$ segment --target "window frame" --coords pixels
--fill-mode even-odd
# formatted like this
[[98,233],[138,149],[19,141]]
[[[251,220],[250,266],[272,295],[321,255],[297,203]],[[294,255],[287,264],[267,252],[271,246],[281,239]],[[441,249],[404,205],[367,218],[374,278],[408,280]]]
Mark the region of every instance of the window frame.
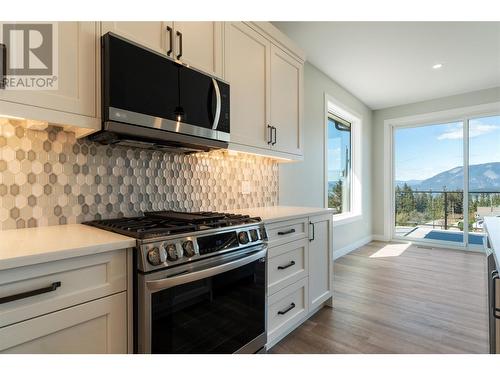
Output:
[[363,219],[363,209],[364,205],[362,189],[362,167],[361,163],[363,152],[361,141],[362,137],[362,116],[352,109],[325,92],[324,97],[324,188],[324,207],[328,209],[328,122],[331,114],[351,124],[351,162],[350,175],[351,179],[350,196],[350,211],[337,214],[333,214],[333,218],[334,226],[346,224]]
[[[349,127],[349,148],[348,169],[347,173],[345,177],[349,181],[348,200],[348,205],[349,209],[346,211],[342,211],[338,213],[334,213],[334,215],[340,215],[350,213],[351,211],[353,195],[352,192],[352,171],[353,137],[352,130],[353,132],[352,124],[348,121],[333,113],[329,110],[327,121],[327,128],[328,128],[330,121],[334,122],[337,130],[341,131],[337,125],[340,124]],[[327,144],[327,163],[326,167],[327,179],[327,189],[329,188],[328,171],[328,144]],[[332,208],[328,206],[329,191],[327,191],[327,208]],[[327,129],[327,143],[329,138],[329,129]]]
[[[392,225],[394,221],[394,193],[395,189],[393,185],[394,177],[394,144],[393,140],[395,128],[424,126],[444,122],[460,121],[464,122],[464,138],[469,127],[465,125],[465,121],[473,118],[500,115],[500,102],[497,101],[483,104],[453,108],[445,110],[385,119],[383,127],[384,152],[383,157],[383,205],[381,214],[383,215],[383,233],[374,235],[378,240],[386,241],[397,240],[393,234]],[[453,244],[447,243],[443,245],[434,242],[432,246],[441,247],[453,248]],[[464,144],[464,154],[468,159],[468,139]],[[468,179],[468,170],[464,170],[464,179]],[[422,243],[412,239],[411,243]],[[468,210],[468,206],[464,205],[464,211]],[[463,249],[463,246],[458,246],[457,249]],[[466,188],[467,195],[468,193],[468,184]],[[469,247],[468,250],[474,250]]]

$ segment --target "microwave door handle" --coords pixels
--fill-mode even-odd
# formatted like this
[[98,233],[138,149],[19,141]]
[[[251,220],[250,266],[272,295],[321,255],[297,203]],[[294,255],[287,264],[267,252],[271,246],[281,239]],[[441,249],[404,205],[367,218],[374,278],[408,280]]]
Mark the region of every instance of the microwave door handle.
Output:
[[221,273],[229,271],[242,266],[246,265],[266,256],[267,252],[267,248],[265,248],[252,254],[227,263],[224,263],[216,266],[186,274],[180,274],[177,276],[156,280],[146,281],[146,287],[150,292],[154,292],[167,289],[179,285],[214,276]]
[[221,111],[221,105],[222,105],[221,101],[221,97],[220,90],[217,80],[214,78],[212,78],[212,83],[213,83],[216,96],[216,109],[214,119],[212,126],[212,130],[216,130],[219,124],[220,115]]

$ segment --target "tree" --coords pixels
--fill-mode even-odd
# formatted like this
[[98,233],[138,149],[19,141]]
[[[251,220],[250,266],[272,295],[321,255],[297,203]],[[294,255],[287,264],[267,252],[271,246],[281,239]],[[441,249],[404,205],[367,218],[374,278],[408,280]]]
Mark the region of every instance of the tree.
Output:
[[340,178],[335,185],[334,184],[328,194],[328,207],[333,209],[338,213],[342,212],[342,181]]

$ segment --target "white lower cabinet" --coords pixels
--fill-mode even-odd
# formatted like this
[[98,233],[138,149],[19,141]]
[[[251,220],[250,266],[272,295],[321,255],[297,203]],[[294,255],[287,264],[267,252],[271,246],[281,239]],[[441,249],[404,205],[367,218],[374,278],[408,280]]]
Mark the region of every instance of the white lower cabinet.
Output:
[[271,345],[288,334],[289,330],[306,318],[308,311],[308,280],[307,277],[292,284],[271,296],[268,301],[268,341]]
[[117,294],[79,305],[8,326],[0,329],[0,353],[27,353],[34,354],[47,353],[56,354],[63,353],[82,354],[127,353],[127,342],[126,291]]
[[274,345],[316,312],[325,304],[330,302],[333,294],[333,246],[332,239],[333,223],[331,214],[323,214],[291,220],[274,222],[266,225],[269,239],[267,270],[268,313],[267,317],[268,333],[268,349]]
[[332,215],[323,215],[310,218],[310,239],[308,251],[309,265],[309,305],[311,310],[318,308],[322,303],[332,295],[333,260],[332,255],[333,255],[332,226]]
[[130,264],[128,251],[124,249],[34,265],[0,271],[0,296],[4,299],[0,305],[0,353],[127,353],[131,343],[129,336],[131,317],[129,305],[127,264]]

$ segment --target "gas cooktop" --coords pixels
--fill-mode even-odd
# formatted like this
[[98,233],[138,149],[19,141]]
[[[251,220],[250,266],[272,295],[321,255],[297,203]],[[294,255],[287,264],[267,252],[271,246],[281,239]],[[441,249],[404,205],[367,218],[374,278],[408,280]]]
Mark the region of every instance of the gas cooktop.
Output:
[[214,212],[200,212],[192,213],[169,211],[158,211],[156,212],[145,212],[143,216],[89,221],[84,224],[136,238],[137,242],[137,269],[141,272],[149,272],[178,266],[228,252],[248,249],[263,245],[267,240],[267,235],[261,218],[244,215]]
[[89,221],[84,224],[96,227],[139,239],[148,239],[185,233],[195,232],[204,230],[234,226],[246,224],[256,224],[261,222],[260,218],[247,215],[242,215],[214,212],[199,212],[191,213],[171,211],[156,211],[152,212],[145,212],[143,216]]

